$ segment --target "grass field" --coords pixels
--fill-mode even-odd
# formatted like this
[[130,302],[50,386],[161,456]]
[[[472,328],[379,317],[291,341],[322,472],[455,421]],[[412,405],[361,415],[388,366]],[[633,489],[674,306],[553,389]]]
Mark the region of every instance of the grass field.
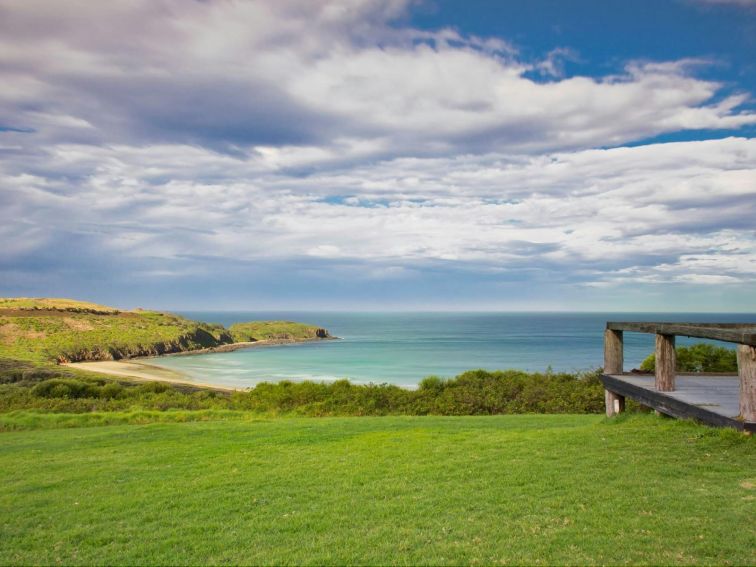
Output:
[[542,563],[637,564],[756,564],[756,454],[753,441],[734,431],[714,429],[640,414],[609,422],[599,416],[394,417],[266,419],[238,416],[233,420],[20,431],[0,433],[0,564],[199,564],[203,563],[474,564]]

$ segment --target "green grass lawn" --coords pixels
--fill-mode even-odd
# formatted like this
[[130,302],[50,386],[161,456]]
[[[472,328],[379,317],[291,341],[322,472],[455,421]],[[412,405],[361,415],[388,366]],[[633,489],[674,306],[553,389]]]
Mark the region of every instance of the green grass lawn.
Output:
[[610,422],[599,416],[539,415],[476,417],[246,418],[232,420],[51,429],[0,433],[0,564],[196,564],[205,563],[410,564],[541,563],[756,564],[756,454],[753,440],[736,433],[641,414]]

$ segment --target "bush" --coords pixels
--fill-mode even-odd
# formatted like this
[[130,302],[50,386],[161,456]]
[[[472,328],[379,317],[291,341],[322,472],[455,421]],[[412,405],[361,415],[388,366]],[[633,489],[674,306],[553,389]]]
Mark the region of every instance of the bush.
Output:
[[390,414],[421,415],[475,415],[505,413],[595,413],[603,410],[603,389],[597,372],[584,375],[527,373],[518,371],[497,371],[473,370],[447,380],[436,377],[426,377],[414,391],[387,384],[354,385],[344,379],[329,384],[281,382],[275,384],[263,383],[246,393],[235,394],[234,398],[242,408],[263,412],[292,413],[307,415],[386,415]]
[[100,397],[104,399],[116,399],[122,396],[124,391],[124,387],[120,384],[116,382],[110,382],[102,387],[100,391]]
[[432,392],[436,393],[442,390],[444,386],[444,380],[436,376],[428,376],[421,381],[419,385],[419,390],[424,391]]
[[[688,347],[676,347],[676,369],[680,372],[737,372],[736,350],[705,343],[698,343]],[[641,363],[640,370],[653,372],[655,368],[655,355],[651,354]]]
[[7,358],[0,358],[0,384],[16,383],[24,380],[24,376],[26,373],[35,371],[37,368],[33,363]]
[[138,386],[139,391],[146,393],[151,393],[160,394],[166,392],[170,387],[166,383],[160,382],[145,382]]
[[54,378],[41,382],[31,389],[34,396],[46,398],[99,398],[101,388],[96,384],[69,379]]
[[248,391],[228,393],[157,382],[122,382],[81,374],[64,374],[36,382],[25,381],[0,384],[0,411],[28,409],[56,412],[120,411],[130,409],[159,410],[175,409],[188,410],[211,409],[244,410],[268,414],[290,414],[316,416],[379,415],[479,415],[509,413],[600,413],[603,409],[603,389],[597,372],[581,375],[546,373],[528,373],[514,370],[500,371],[472,370],[450,379],[431,376],[424,379],[415,391],[388,384],[353,384],[346,380],[327,383],[282,381],[277,383],[261,383]]

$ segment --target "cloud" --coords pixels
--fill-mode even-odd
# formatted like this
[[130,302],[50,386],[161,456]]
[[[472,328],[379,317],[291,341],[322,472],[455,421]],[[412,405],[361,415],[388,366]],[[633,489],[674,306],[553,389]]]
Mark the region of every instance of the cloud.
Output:
[[[62,147],[40,159],[38,176],[9,171],[2,179],[4,226],[13,228],[23,244],[6,248],[0,256],[7,265],[60,241],[87,242],[101,256],[116,257],[125,262],[159,261],[181,265],[181,272],[206,270],[208,256],[230,262],[254,262],[298,258],[384,265],[375,274],[449,264],[510,275],[535,270],[581,284],[643,282],[750,282],[756,274],[756,250],[752,222],[755,212],[756,140],[730,139],[516,157],[494,154],[418,159],[403,158],[296,177],[269,167],[266,156],[234,157],[192,147]],[[80,181],[71,188],[60,170]]]
[[720,5],[730,5],[753,9],[756,8],[756,2],[753,0],[689,0],[689,1],[701,4]]
[[580,60],[578,53],[573,49],[561,47],[562,48],[556,48],[548,52],[545,58],[541,61],[536,63],[534,68],[541,74],[548,77],[563,78],[565,74],[564,69],[564,61],[571,61],[575,62]]
[[[756,113],[736,110],[747,98],[739,93],[717,101],[722,85],[692,77],[690,62],[632,63],[618,73],[602,78],[560,77],[560,60],[575,56],[567,47],[554,50],[542,61],[525,61],[502,39],[466,36],[449,29],[422,31],[401,24],[409,2],[350,1],[316,2],[285,0],[274,2],[161,2],[53,3],[30,0],[5,0],[0,17],[0,79],[7,86],[0,95],[0,124],[33,131],[35,135],[14,137],[18,144],[38,147],[42,143],[190,144],[233,153],[296,146],[356,159],[498,151],[534,153],[613,145],[683,129],[729,129],[756,123]],[[543,83],[528,78],[531,71],[546,72],[557,79]]]
[[503,39],[469,36],[452,29],[418,30],[405,25],[410,2],[373,0],[245,2],[75,2],[64,5],[33,0],[0,0],[0,183],[0,290],[33,289],[38,285],[119,288],[191,281],[224,288],[219,279],[256,287],[256,293],[286,293],[280,281],[314,282],[330,292],[353,283],[352,294],[384,293],[383,282],[414,282],[419,290],[433,284],[453,298],[455,285],[496,294],[507,285],[518,294],[555,285],[566,295],[575,289],[614,289],[629,285],[748,288],[756,273],[753,220],[756,209],[756,140],[741,138],[624,147],[629,142],[684,130],[735,129],[756,123],[756,113],[743,109],[750,97],[695,75],[707,60],[629,61],[604,77],[563,76],[560,62],[578,57],[567,46],[530,61]]

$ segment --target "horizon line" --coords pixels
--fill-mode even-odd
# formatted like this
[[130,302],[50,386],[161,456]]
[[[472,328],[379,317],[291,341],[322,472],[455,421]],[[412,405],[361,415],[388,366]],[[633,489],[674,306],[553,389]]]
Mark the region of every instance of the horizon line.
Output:
[[219,313],[248,312],[298,312],[325,313],[329,312],[338,313],[465,313],[488,314],[531,314],[535,313],[542,314],[558,313],[571,314],[611,313],[622,314],[631,314],[635,313],[642,314],[650,313],[657,314],[693,314],[752,315],[756,316],[756,311],[703,311],[681,310],[612,310],[608,309],[600,310],[540,310],[494,309],[490,310],[480,309],[384,309],[380,310],[374,309],[350,309],[340,308],[330,309],[294,308],[218,308],[214,309],[206,308],[175,307],[167,309],[174,311],[212,312]]

